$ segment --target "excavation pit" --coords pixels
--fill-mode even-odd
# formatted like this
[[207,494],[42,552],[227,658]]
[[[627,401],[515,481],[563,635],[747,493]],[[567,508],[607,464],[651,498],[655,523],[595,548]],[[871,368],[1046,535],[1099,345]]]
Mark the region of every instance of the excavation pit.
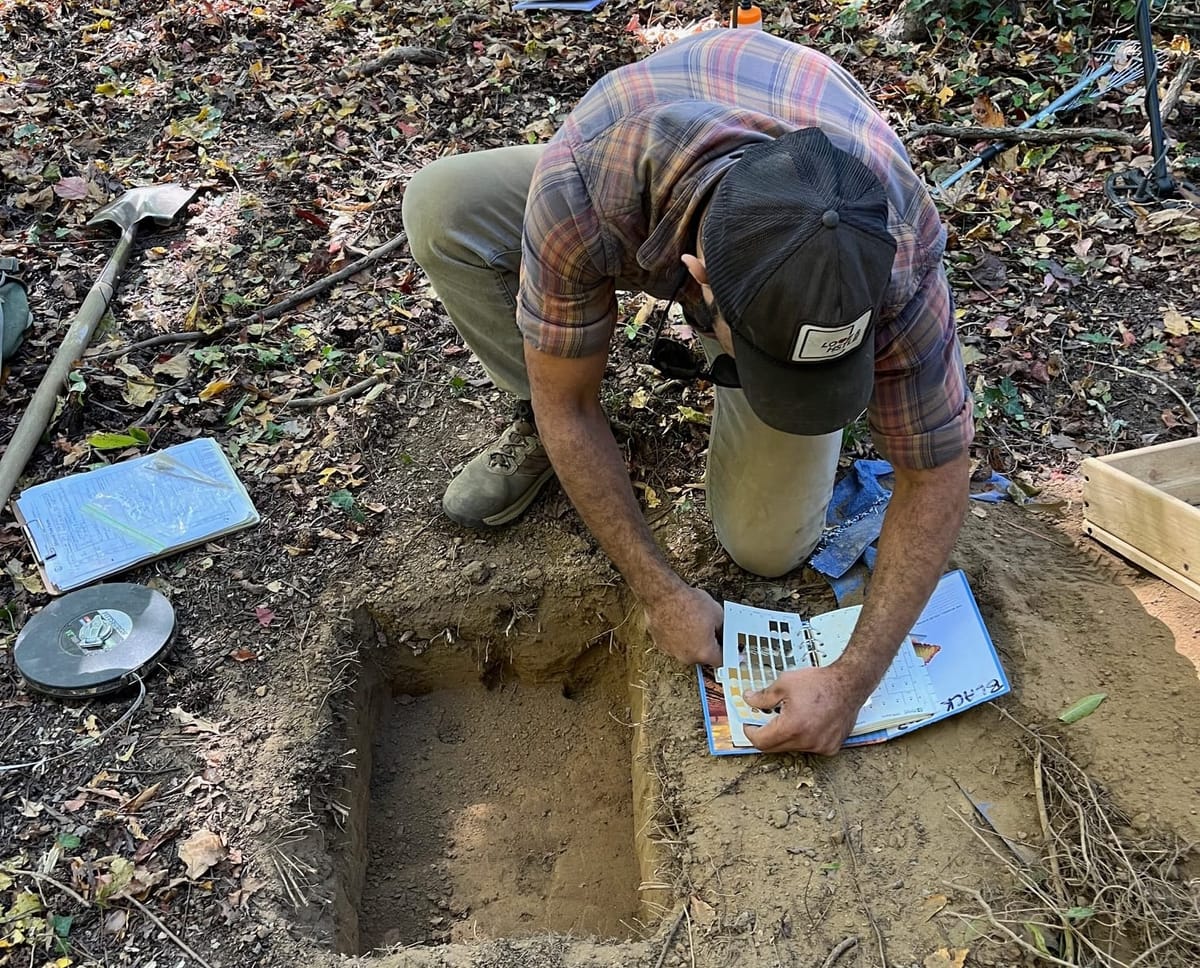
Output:
[[431,945],[557,935],[624,941],[641,934],[657,920],[641,887],[652,846],[636,804],[647,783],[634,781],[636,735],[625,655],[610,640],[590,648],[582,635],[575,642],[545,643],[534,669],[507,657],[494,661],[495,644],[455,641],[377,646],[362,650],[359,680],[348,722],[354,769],[344,805],[348,810],[340,876],[338,947],[345,953],[365,953],[397,945]]

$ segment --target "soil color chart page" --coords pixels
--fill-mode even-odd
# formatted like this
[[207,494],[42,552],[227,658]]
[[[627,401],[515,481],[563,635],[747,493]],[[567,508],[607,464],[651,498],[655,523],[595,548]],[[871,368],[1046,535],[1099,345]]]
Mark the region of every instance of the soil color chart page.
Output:
[[[864,704],[846,745],[859,745],[887,740],[1009,692],[1008,682],[963,573],[958,570],[943,577],[914,628],[902,644],[880,684]],[[746,725],[765,725],[776,713],[753,708],[744,695],[763,689],[789,670],[830,666],[848,645],[862,606],[839,609],[806,620],[797,614],[726,602],[722,667],[698,670],[710,750],[716,755],[755,752],[743,730]]]

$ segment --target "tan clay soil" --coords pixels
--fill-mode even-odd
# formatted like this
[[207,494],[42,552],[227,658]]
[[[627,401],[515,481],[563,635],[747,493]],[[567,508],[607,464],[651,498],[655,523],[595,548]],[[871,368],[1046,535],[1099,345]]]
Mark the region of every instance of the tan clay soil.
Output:
[[489,689],[477,681],[415,697],[401,695],[388,705],[375,738],[365,892],[359,909],[363,950],[397,944],[461,941],[552,933],[625,940],[634,933],[638,908],[638,874],[634,849],[628,697],[620,658],[595,650],[585,655],[586,677],[568,691],[557,685],[532,686],[512,680]]
[[[376,968],[404,965],[656,965],[679,905],[689,906],[663,965],[818,965],[844,937],[860,939],[839,965],[918,965],[939,947],[961,945],[977,965],[1022,965],[1020,954],[951,912],[973,910],[956,883],[997,899],[1012,891],[1010,878],[971,827],[971,801],[989,804],[993,821],[1006,837],[1036,846],[1039,840],[1029,756],[1019,747],[1020,728],[987,706],[898,740],[819,761],[796,756],[712,758],[705,747],[694,673],[649,650],[637,610],[594,545],[559,520],[560,495],[505,534],[465,540],[440,522],[395,551],[382,547],[363,573],[335,590],[347,622],[315,644],[319,662],[368,669],[395,692],[418,697],[381,724],[382,702],[355,691],[347,672],[334,692],[335,719],[313,723],[309,737],[276,735],[252,769],[277,769],[280,757],[359,758],[347,781],[310,791],[340,805],[320,816],[344,818],[288,848],[312,869],[310,927],[296,932],[297,954],[318,965],[335,919],[357,904],[366,847],[358,855],[348,843],[374,844],[396,820],[437,825],[455,845],[442,857],[396,849],[393,904],[362,906],[362,941],[415,940],[421,918],[445,918],[429,927],[459,943],[411,948],[360,962]],[[1133,837],[1154,832],[1200,840],[1200,680],[1184,653],[1196,655],[1200,610],[1079,536],[1075,509],[1053,515],[1000,504],[970,514],[950,565],[965,569],[1014,687],[998,705],[1022,722],[1046,724],[1082,695],[1105,691],[1109,697],[1094,715],[1062,731],[1072,756],[1112,792]],[[598,737],[628,730],[617,745],[633,747],[633,793],[643,921],[660,923],[644,940],[614,945],[550,938],[489,937],[490,908],[508,925],[548,887],[520,878],[569,843],[586,859],[595,824],[577,793],[616,792],[615,774],[590,770],[591,750],[520,751],[494,734],[544,682],[556,704],[581,654],[587,663],[628,679],[632,726],[596,726]],[[697,517],[676,512],[658,532],[682,571],[719,595],[748,601],[784,600],[801,613],[831,608],[834,600],[810,574],[779,583],[752,580],[728,564]],[[511,771],[514,766],[537,805],[510,791],[495,798],[504,817],[475,808]],[[523,683],[518,692],[480,687],[467,702],[441,691],[471,678]],[[431,757],[416,787],[398,789],[389,807],[386,786],[402,782],[421,747]],[[538,813],[554,790],[577,814],[552,820]],[[1170,627],[1151,615],[1139,598],[1171,597]],[[355,745],[365,735],[375,739],[375,797],[366,782],[372,758]],[[521,847],[500,863],[478,863],[483,854],[499,843]],[[519,734],[523,745],[563,741],[532,728]],[[367,865],[368,886],[385,877],[384,852]],[[436,754],[448,785],[435,792],[428,783]],[[431,863],[447,889],[439,895],[419,868]],[[596,856],[596,866],[623,865],[629,853]],[[933,917],[927,897],[948,896],[948,909]],[[626,875],[604,869],[595,879],[622,884]],[[534,916],[565,932],[544,907]],[[445,727],[453,741],[427,735]],[[1180,876],[1196,878],[1195,861]]]

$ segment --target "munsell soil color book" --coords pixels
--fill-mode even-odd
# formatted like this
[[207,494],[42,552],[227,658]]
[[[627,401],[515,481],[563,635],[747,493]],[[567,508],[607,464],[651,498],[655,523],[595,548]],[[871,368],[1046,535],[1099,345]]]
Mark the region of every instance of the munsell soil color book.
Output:
[[[877,689],[863,706],[846,747],[887,741],[1008,693],[1011,688],[963,572],[945,574]],[[743,694],[763,689],[787,670],[828,666],[842,653],[854,628],[861,606],[839,609],[806,620],[795,614],[726,602],[723,638],[723,665],[716,669],[697,667],[710,751],[716,756],[755,753],[744,732],[745,725],[765,725],[775,714],[756,710],[744,701]]]

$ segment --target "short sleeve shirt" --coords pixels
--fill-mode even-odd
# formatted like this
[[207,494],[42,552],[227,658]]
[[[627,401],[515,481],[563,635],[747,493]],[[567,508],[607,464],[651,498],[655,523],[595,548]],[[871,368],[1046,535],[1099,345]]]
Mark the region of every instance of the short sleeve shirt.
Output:
[[934,204],[913,169],[901,141],[858,84],[843,68],[820,52],[758,31],[721,29],[687,38],[605,76],[585,95],[550,142],[535,171],[525,212],[517,320],[526,341],[542,352],[565,357],[587,356],[607,349],[616,323],[616,289],[642,290],[660,298],[671,298],[681,278],[681,254],[694,252],[694,223],[709,191],[748,146],[803,127],[820,127],[835,146],[862,160],[882,182],[889,202],[889,229],[898,247],[875,335],[875,385],[868,412],[876,446],[897,466],[915,469],[935,467],[965,453],[973,434],[972,410],[954,327],[953,302],[942,265],[946,234]]

